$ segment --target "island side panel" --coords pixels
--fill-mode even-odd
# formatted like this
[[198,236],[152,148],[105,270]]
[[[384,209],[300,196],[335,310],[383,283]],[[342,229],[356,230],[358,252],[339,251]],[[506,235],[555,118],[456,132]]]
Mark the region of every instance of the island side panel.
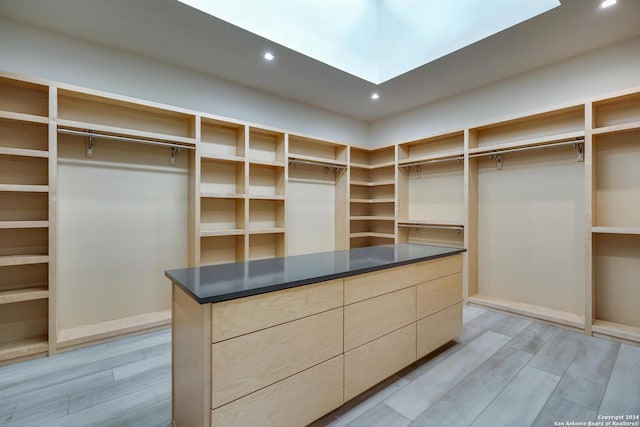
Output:
[[211,311],[211,304],[199,304],[174,283],[172,294],[172,325],[172,419],[175,427],[209,426],[211,422]]

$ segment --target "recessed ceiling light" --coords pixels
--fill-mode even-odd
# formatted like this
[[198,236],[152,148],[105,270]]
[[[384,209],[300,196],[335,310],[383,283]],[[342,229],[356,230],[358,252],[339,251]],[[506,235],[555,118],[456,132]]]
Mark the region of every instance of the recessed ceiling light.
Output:
[[374,100],[378,100],[380,96],[379,95],[378,93],[374,93],[371,95],[371,99]]
[[271,52],[266,52],[264,55],[264,59],[268,61],[272,61],[275,57],[274,56]]
[[617,3],[617,0],[606,0],[602,2],[601,5],[602,8],[606,8],[611,6]]

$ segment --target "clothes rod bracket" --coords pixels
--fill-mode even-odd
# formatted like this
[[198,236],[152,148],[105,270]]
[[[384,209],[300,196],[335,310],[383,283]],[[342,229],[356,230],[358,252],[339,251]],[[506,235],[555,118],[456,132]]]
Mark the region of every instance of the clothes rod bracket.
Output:
[[584,160],[584,142],[575,142],[573,145],[574,149],[578,150],[577,151],[577,161],[579,162],[583,162]]
[[93,158],[93,137],[92,132],[91,130],[87,130],[88,135],[87,136],[87,144],[86,157],[89,158]]
[[503,155],[497,152],[490,155],[490,159],[491,159],[495,158],[497,170],[502,170],[503,168]]
[[170,147],[170,165],[175,165],[176,161],[176,156],[180,151],[181,150],[180,147],[177,147],[173,146],[175,147]]

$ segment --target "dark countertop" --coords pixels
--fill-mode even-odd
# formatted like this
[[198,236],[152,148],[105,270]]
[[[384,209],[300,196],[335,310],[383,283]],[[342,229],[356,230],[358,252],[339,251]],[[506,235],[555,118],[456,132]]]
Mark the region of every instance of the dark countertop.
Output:
[[201,304],[218,302],[340,278],[361,274],[461,253],[467,250],[460,248],[404,243],[302,255],[235,263],[171,270],[165,271],[165,275],[175,284],[179,286]]

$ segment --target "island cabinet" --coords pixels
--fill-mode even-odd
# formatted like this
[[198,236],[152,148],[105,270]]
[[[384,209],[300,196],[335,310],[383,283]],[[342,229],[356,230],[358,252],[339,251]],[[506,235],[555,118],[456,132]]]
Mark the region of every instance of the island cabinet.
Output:
[[462,330],[462,249],[406,244],[399,244],[326,253],[171,271],[166,274],[173,282],[173,419],[176,426],[304,426],[323,416],[457,336]]

